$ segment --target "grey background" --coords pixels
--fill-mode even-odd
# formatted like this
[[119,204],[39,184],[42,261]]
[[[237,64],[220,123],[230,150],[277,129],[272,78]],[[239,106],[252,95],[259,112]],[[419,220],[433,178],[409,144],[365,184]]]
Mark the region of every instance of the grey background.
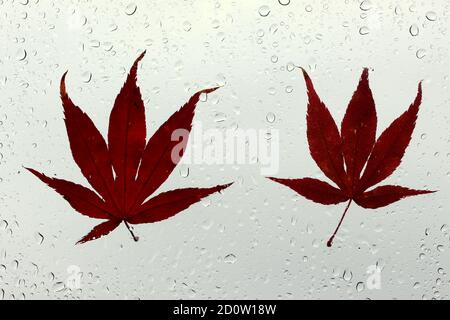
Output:
[[[449,205],[450,167],[449,130],[449,1],[352,1],[293,1],[240,1],[84,1],[0,0],[0,299],[65,298],[151,299],[156,298],[269,298],[440,299],[449,297],[450,226]],[[77,214],[64,200],[21,167],[28,166],[87,185],[70,154],[58,92],[59,78],[68,69],[68,89],[74,101],[89,114],[102,133],[106,134],[109,112],[132,62],[143,49],[148,50],[137,77],[145,100],[149,135],[197,89],[219,84],[224,86],[198,106],[196,118],[206,128],[280,129],[280,177],[323,177],[309,155],[305,135],[306,96],[303,78],[292,65],[307,67],[319,93],[339,123],[364,66],[371,67],[370,80],[378,110],[378,134],[414,100],[419,79],[424,81],[424,98],[414,136],[400,168],[385,182],[439,190],[437,194],[411,198],[375,211],[352,206],[333,248],[324,246],[345,206],[323,206],[305,200],[288,189],[261,177],[258,165],[193,165],[176,169],[163,190],[187,186],[206,186],[236,181],[226,192],[212,196],[168,221],[136,227],[141,240],[134,244],[123,225],[105,238],[80,246],[73,245],[98,222]],[[367,268],[376,264],[382,268],[380,291],[366,288]],[[73,291],[65,286],[71,264],[81,268],[81,288]],[[265,119],[270,111],[277,117],[272,124]]]

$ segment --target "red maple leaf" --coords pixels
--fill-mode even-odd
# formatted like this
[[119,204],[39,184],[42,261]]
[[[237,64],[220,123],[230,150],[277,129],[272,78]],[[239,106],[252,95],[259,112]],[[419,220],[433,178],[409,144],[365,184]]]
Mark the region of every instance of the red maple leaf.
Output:
[[417,96],[409,108],[399,117],[376,139],[377,116],[374,102],[368,79],[368,69],[364,69],[357,88],[351,99],[342,122],[340,132],[328,109],[318,96],[307,73],[303,70],[308,93],[307,122],[307,136],[311,156],[321,170],[337,187],[333,186],[326,182],[314,178],[289,179],[269,178],[273,180],[287,186],[306,198],[320,204],[329,205],[349,201],[336,229],[328,241],[326,246],[331,247],[334,238],[342,223],[350,205],[353,201],[362,207],[374,209],[386,206],[406,197],[434,192],[426,190],[416,190],[394,185],[385,185],[366,191],[390,176],[400,164],[405,151],[411,139],[422,97],[422,88],[419,82]]
[[[181,141],[172,141],[171,135],[175,130],[182,129],[190,132],[195,109],[201,95],[213,92],[218,88],[205,89],[196,93],[156,131],[146,143],[146,129],[145,110],[140,91],[136,81],[138,63],[144,57],[145,51],[135,61],[124,85],[117,97],[110,115],[107,145],[104,139],[87,114],[74,104],[66,92],[65,78],[67,73],[61,79],[60,91],[64,112],[67,132],[73,157],[84,176],[96,192],[70,181],[49,177],[30,168],[26,168],[62,196],[78,212],[91,218],[106,219],[77,243],[83,243],[108,234],[124,222],[136,242],[138,239],[134,234],[130,225],[157,222],[171,217],[211,194],[227,188],[230,184],[206,188],[190,188],[168,191],[148,199],[166,180],[175,168],[182,155],[187,143],[187,137]],[[176,145],[180,156],[173,160],[172,151]]]

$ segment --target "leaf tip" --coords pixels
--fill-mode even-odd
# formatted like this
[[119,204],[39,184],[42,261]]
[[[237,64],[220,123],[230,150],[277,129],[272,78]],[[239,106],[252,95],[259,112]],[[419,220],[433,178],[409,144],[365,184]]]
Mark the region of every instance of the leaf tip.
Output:
[[65,83],[66,77],[68,73],[68,71],[66,71],[62,76],[60,83],[60,93],[61,97],[63,97],[67,96],[66,85]]
[[414,101],[410,107],[411,108],[415,109],[416,111],[417,112],[422,102],[422,84],[423,80],[420,80],[418,84],[417,94],[414,100]]
[[195,93],[190,99],[188,103],[188,104],[192,102],[194,103],[193,106],[195,106],[198,102],[202,94],[208,94],[213,92],[222,87],[218,86],[216,87],[214,87],[201,90]]
[[303,67],[299,67],[302,71],[306,85],[307,92],[309,101],[311,101],[311,99],[319,99],[315,91],[314,86],[312,80],[307,72]]
[[144,50],[137,58],[134,63],[134,66],[138,66],[137,65],[144,57],[146,53],[146,50]]
[[22,165],[22,168],[27,170],[31,172],[36,171],[33,169]]
[[306,69],[302,68],[304,67],[299,66],[298,68],[300,68],[304,77],[305,81],[311,81],[311,80],[308,73],[307,73]]
[[216,86],[218,87],[214,87],[202,90],[201,93],[203,93],[208,94],[213,92],[222,87],[223,86]]
[[431,194],[436,193],[440,190],[421,190],[421,194]]
[[35,169],[23,166],[22,167],[27,170],[34,175],[39,178],[41,178],[42,174],[35,170]]
[[96,238],[92,239],[86,239],[86,237],[81,238],[83,239],[78,240],[75,244],[76,245],[80,245],[85,244],[85,243],[90,241],[91,240],[96,240]]
[[369,69],[368,67],[364,67],[361,75],[361,80],[364,81],[368,81],[369,73]]
[[102,236],[98,237],[89,237],[89,234],[85,236],[76,242],[75,245],[81,245],[85,243],[90,241],[99,239]]
[[266,178],[278,183],[283,184],[284,184],[285,181],[290,179],[281,178],[273,177],[266,177]]
[[219,190],[217,191],[221,192],[222,190],[226,189],[232,185],[234,184],[234,182],[230,182],[230,183],[219,186]]

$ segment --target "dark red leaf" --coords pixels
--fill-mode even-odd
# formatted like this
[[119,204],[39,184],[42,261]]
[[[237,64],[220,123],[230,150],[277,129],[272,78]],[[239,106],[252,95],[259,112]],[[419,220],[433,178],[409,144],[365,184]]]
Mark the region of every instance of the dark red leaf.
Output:
[[348,200],[349,199],[341,190],[336,188],[325,182],[315,179],[310,178],[296,179],[291,179],[269,178],[272,180],[288,187],[295,191],[306,198],[315,202],[327,205],[333,204],[337,204]]
[[[66,126],[73,158],[90,184],[101,197],[94,192],[80,185],[60,179],[50,178],[32,169],[27,169],[63,196],[75,210],[88,217],[108,219],[109,220],[97,226],[78,243],[82,243],[96,239],[111,232],[123,221],[135,241],[139,240],[128,223],[148,223],[162,220],[171,217],[210,194],[217,192],[229,186],[225,185],[208,188],[195,188],[175,190],[161,194],[145,202],[161,185],[170,175],[181,158],[186,147],[193,120],[195,108],[202,94],[207,94],[216,90],[217,88],[203,90],[194,94],[187,103],[171,116],[156,132],[146,144],[146,131],[145,110],[140,91],[136,82],[138,64],[144,56],[145,52],[136,59],[122,88],[115,101],[110,117],[108,136],[108,148],[103,138],[91,120],[79,107],[75,106],[66,91],[65,79],[66,73],[62,77],[60,89],[64,110]],[[182,141],[178,140],[177,130],[182,130]]]
[[399,186],[389,185],[384,186],[380,186],[370,191],[368,191],[359,196],[355,200],[355,202],[362,207],[367,208],[373,209],[383,207],[398,201],[406,197],[424,194],[431,193],[434,191],[422,190],[416,190],[403,187]]
[[343,145],[343,151],[346,167],[347,176],[353,193],[355,187],[355,183],[358,183],[362,169],[363,169],[375,143],[376,133],[377,119],[374,100],[369,86],[368,75],[368,69],[364,69],[358,86],[349,104],[341,126],[341,130]]
[[318,96],[315,90],[311,80],[304,69],[303,72],[307,88],[308,97],[307,118],[307,135],[311,156],[325,175],[334,182],[342,189],[346,189],[344,164],[342,150],[342,141],[337,126],[328,109]]
[[134,194],[133,185],[139,164],[141,160],[146,141],[146,128],[144,104],[142,100],[140,91],[136,83],[137,71],[138,64],[144,56],[145,52],[137,58],[132,67],[125,83],[115,101],[114,106],[111,112],[108,133],[108,145],[114,170],[116,174],[116,181],[115,185],[118,198],[121,203],[122,207],[127,208],[131,199]]
[[220,185],[209,188],[191,188],[174,190],[162,193],[149,200],[140,207],[138,212],[132,217],[126,220],[133,224],[152,223],[167,219],[180,212],[186,209],[193,204],[198,202],[203,198],[213,193],[218,192],[230,186],[232,184],[228,184],[224,185]]
[[[410,141],[417,117],[422,95],[421,83],[419,84],[418,93],[414,102],[407,111],[390,125],[375,143],[377,120],[375,105],[368,79],[368,69],[364,69],[357,88],[347,108],[341,127],[341,136],[334,121],[325,105],[321,102],[314,89],[311,80],[304,69],[303,72],[308,92],[307,134],[311,155],[324,174],[338,185],[338,189],[320,180],[308,178],[298,179],[285,179],[269,178],[289,187],[309,200],[323,204],[335,204],[348,200],[347,205],[335,231],[327,242],[327,246],[331,246],[334,238],[342,223],[350,206],[353,201],[365,208],[378,208],[388,205],[405,197],[424,194],[433,192],[426,190],[416,190],[395,186],[383,186],[364,193],[364,191],[385,179],[393,173],[398,166]],[[346,167],[344,172],[343,157]],[[361,172],[365,166],[364,172],[361,177]]]
[[422,87],[419,83],[417,96],[407,111],[394,121],[380,136],[375,144],[360,182],[359,192],[362,192],[389,177],[396,169],[400,164],[406,149],[409,144],[415,125],[422,97]]
[[85,236],[80,240],[76,243],[78,244],[82,244],[89,241],[98,239],[99,238],[108,234],[119,226],[122,221],[120,220],[107,220],[107,221],[100,224],[95,227]]

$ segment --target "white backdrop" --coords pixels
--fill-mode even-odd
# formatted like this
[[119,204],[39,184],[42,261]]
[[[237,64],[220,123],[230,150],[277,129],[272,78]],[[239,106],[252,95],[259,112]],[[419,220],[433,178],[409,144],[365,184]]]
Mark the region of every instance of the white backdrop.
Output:
[[[273,0],[253,1],[161,1],[105,1],[0,0],[0,299],[65,298],[149,299],[162,298],[215,298],[302,299],[311,298],[398,299],[449,298],[450,206],[450,138],[448,128],[450,99],[449,4],[446,0],[321,1]],[[207,186],[237,181],[232,187],[193,206],[168,221],[135,227],[141,241],[134,243],[123,226],[102,239],[79,246],[73,245],[98,222],[76,213],[61,197],[21,167],[28,166],[87,185],[71,156],[58,91],[60,76],[69,69],[67,85],[73,100],[87,112],[105,136],[111,107],[134,59],[146,48],[147,54],[138,71],[138,81],[145,101],[149,135],[197,89],[219,84],[223,87],[198,106],[195,120],[205,128],[278,129],[280,134],[280,177],[323,177],[309,155],[305,132],[306,98],[304,80],[295,65],[308,69],[318,92],[339,124],[364,66],[371,68],[370,81],[378,111],[378,134],[414,100],[419,80],[423,80],[424,96],[414,136],[400,167],[388,181],[411,187],[441,190],[436,194],[409,198],[385,208],[370,210],[352,206],[332,249],[324,245],[346,205],[323,206],[308,201],[287,188],[263,178],[259,165],[218,165],[194,164],[177,168],[162,190],[191,186]],[[375,265],[382,285],[377,289],[366,282]],[[74,288],[66,284],[79,273],[83,276]]]

